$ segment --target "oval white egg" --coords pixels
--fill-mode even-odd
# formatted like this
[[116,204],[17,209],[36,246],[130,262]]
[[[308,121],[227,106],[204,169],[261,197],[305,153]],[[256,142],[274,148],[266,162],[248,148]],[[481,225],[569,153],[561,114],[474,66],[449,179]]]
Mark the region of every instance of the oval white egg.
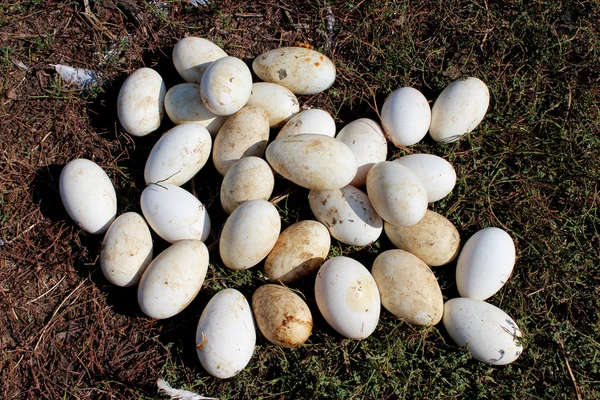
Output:
[[174,86],[167,91],[165,98],[165,109],[167,114],[173,123],[177,125],[189,122],[195,122],[205,127],[210,133],[214,137],[224,122],[226,118],[225,116],[218,116],[210,112],[202,102],[200,90],[200,85],[189,83],[182,83]]
[[522,354],[523,348],[520,340],[522,333],[513,319],[503,311],[495,306],[479,300],[467,298],[455,298],[446,302],[444,306],[443,324],[450,336],[459,347],[466,346],[474,358],[487,364],[496,365],[505,365],[514,361]]
[[79,227],[89,233],[96,234],[104,234],[115,218],[117,210],[117,200],[113,184],[102,168],[92,161],[85,159],[75,159],[66,164],[61,172],[59,182],[59,191],[62,202],[68,214]]
[[142,311],[149,317],[160,319],[168,318],[177,314],[190,304],[199,292],[203,283],[208,269],[209,257],[208,251],[203,242],[196,240],[184,240],[176,243],[167,248],[152,261],[142,276],[138,289],[138,302]]
[[180,240],[193,239],[203,241],[207,239],[211,228],[211,222],[205,207],[196,197],[181,187],[166,183],[167,184],[152,184],[145,188],[141,196],[141,207],[143,214],[151,228],[166,241],[174,243]]
[[218,46],[209,40],[197,37],[187,37],[178,41],[174,47],[172,55],[174,65],[178,73],[186,82],[200,84],[203,75],[207,68],[216,60],[227,56],[227,53]]
[[229,268],[233,270],[243,270],[254,266],[267,257],[275,245],[281,229],[281,219],[275,206],[266,200],[250,200],[242,204],[233,211],[226,221],[222,231],[219,243],[219,249],[222,261]]
[[220,188],[220,195],[221,205],[227,214],[231,214],[238,206],[247,201],[260,199],[264,200],[268,200],[273,192],[274,184],[274,176],[270,167],[266,161],[258,157],[252,156],[242,158],[234,164],[226,173]]
[[310,190],[309,195],[309,205],[317,220],[327,227],[332,237],[343,243],[354,246],[366,246],[377,240],[383,231],[383,222],[372,206],[367,195],[353,186],[349,185],[339,189],[328,191],[322,191]]
[[373,207],[382,219],[395,225],[406,226],[417,224],[425,215],[427,208],[427,192],[418,178],[411,170],[400,164],[386,161],[375,164],[367,174],[367,193]]
[[291,118],[299,112],[299,103],[295,95],[285,87],[274,83],[260,82],[252,84],[252,93],[246,104],[262,108],[268,115],[270,127],[275,128],[281,127]]
[[431,120],[431,109],[424,95],[416,89],[408,87],[403,87],[391,93],[387,98],[382,108],[381,114],[382,124],[387,135],[392,142],[398,146],[409,146],[418,143],[426,134],[429,128]]
[[124,82],[119,92],[117,104],[118,119],[125,130],[132,136],[144,136],[158,129],[164,115],[164,100],[166,93],[166,87],[161,76],[154,70],[150,68],[142,68],[133,72]]
[[204,369],[213,376],[222,379],[230,378],[236,375],[246,367],[252,357],[256,341],[255,323],[250,306],[246,298],[238,291],[234,289],[223,289],[212,297],[201,314],[196,332],[196,343],[197,355]]
[[429,154],[414,154],[397,158],[394,162],[401,164],[409,168],[419,179],[423,185],[427,193],[429,203],[437,201],[447,196],[454,188],[456,181],[456,174],[454,169],[450,163],[444,159],[435,155]]
[[356,175],[350,184],[356,187],[362,186],[366,184],[366,177],[368,172],[373,165],[379,162],[385,161],[387,156],[387,141],[380,126],[373,120],[366,118],[362,118],[351,122],[344,127],[338,134],[336,138],[347,145],[354,154],[357,162],[358,169]]
[[247,103],[252,91],[252,75],[246,64],[240,59],[233,57],[223,57],[213,62],[204,73],[201,83],[201,97],[204,104],[209,111],[216,115],[232,115],[241,109]]
[[117,286],[128,287],[137,284],[146,268],[150,264],[153,254],[153,244],[150,231],[143,217],[134,212],[128,212],[121,215],[112,223],[103,240],[100,256],[100,264],[102,272],[109,282]]
[[499,228],[489,227],[479,231],[468,240],[461,251],[457,262],[456,277],[457,287],[461,296],[481,300],[485,300],[499,291],[507,281],[512,273],[516,257],[516,252],[513,240],[508,233]]
[[322,92],[330,87],[334,83],[336,73],[335,66],[329,58],[322,54],[316,51],[299,47],[285,47],[268,51],[258,56],[254,61],[252,67],[257,76],[263,81],[277,83],[289,89],[294,93],[299,95],[314,94]]
[[315,283],[315,297],[319,310],[327,322],[340,334],[349,338],[359,340],[364,339],[372,334],[378,323],[380,311],[380,295],[375,281],[369,272],[363,265],[351,258],[343,256],[328,259],[319,270]]
[[429,130],[431,137],[438,142],[452,142],[457,140],[463,135],[471,132],[478,126],[485,116],[489,105],[490,96],[487,86],[479,79],[474,77],[470,77],[465,79],[460,79],[453,82],[444,89],[436,100],[432,108],[431,123]]
[[293,117],[282,127],[275,139],[302,134],[319,134],[334,137],[336,132],[336,127],[335,122],[328,112],[320,109],[308,109],[297,114]]
[[211,154],[212,138],[206,128],[196,123],[186,123],[175,127],[166,132],[154,145],[145,164],[144,177],[146,184],[153,183],[169,183],[177,186],[181,186],[192,178],[206,163]]
[[304,134],[295,136],[282,138],[274,141],[267,147],[266,154],[267,160],[273,169],[287,179],[298,185],[309,189],[322,190],[329,190],[338,189],[349,184],[355,176],[357,171],[356,160],[351,150],[343,143],[336,139],[324,135]]
[[269,128],[268,118],[264,110],[258,107],[247,105],[230,117],[226,121],[215,138],[212,153],[213,164],[219,173],[224,176],[232,165],[243,157],[252,156],[262,157],[266,149],[270,131]]

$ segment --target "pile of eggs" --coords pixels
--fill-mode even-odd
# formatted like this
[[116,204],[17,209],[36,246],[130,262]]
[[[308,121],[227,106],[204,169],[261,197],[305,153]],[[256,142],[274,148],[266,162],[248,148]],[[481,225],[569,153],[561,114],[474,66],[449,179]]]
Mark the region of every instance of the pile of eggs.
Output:
[[[509,234],[498,228],[486,228],[474,234],[460,250],[459,232],[447,218],[427,209],[428,204],[446,197],[453,189],[457,180],[453,166],[443,158],[428,154],[413,154],[386,162],[388,139],[398,146],[411,146],[429,133],[438,142],[450,142],[471,131],[483,120],[490,102],[487,86],[476,77],[454,81],[441,93],[431,109],[426,98],[415,88],[401,88],[388,95],[381,111],[381,124],[366,118],[354,120],[337,133],[332,115],[320,109],[301,110],[296,95],[317,94],[333,85],[336,73],[333,61],[317,51],[300,47],[278,48],[257,56],[251,67],[262,82],[253,83],[249,67],[208,40],[190,37],[178,41],[173,52],[174,65],[185,82],[167,90],[160,74],[147,67],[133,72],[125,81],[118,96],[118,114],[121,125],[131,136],[144,136],[159,128],[165,112],[175,125],[156,142],[145,165],[144,176],[147,185],[139,199],[143,216],[129,211],[115,219],[117,212],[115,189],[105,172],[91,160],[79,159],[67,163],[60,176],[60,196],[69,215],[85,232],[104,235],[100,260],[102,270],[109,282],[122,287],[138,285],[138,303],[148,317],[160,319],[173,317],[191,303],[201,289],[209,266],[210,253],[204,243],[211,231],[218,232],[220,261],[231,270],[245,270],[264,262],[264,273],[272,283],[257,288],[250,302],[233,287],[219,292],[207,303],[198,323],[196,345],[199,361],[210,374],[220,378],[234,377],[251,361],[256,340],[255,325],[270,343],[287,348],[302,345],[313,331],[312,315],[304,299],[284,285],[315,274],[315,300],[322,316],[340,335],[358,340],[367,338],[376,329],[382,306],[398,318],[415,325],[432,326],[442,321],[453,340],[482,362],[499,365],[512,362],[521,354],[520,331],[515,322],[500,309],[484,301],[500,290],[510,276],[515,262],[515,247]],[[194,177],[210,159],[223,177],[220,192],[221,205],[229,216],[222,227],[213,227],[206,208],[197,197],[180,186]],[[271,199],[276,175],[309,190],[308,203],[316,220],[301,220],[281,232],[281,218]],[[351,246],[366,246],[377,240],[384,231],[396,248],[379,254],[370,269],[350,257],[328,257],[332,238]],[[441,289],[431,268],[448,264],[458,256],[456,280],[460,297],[444,302]],[[172,245],[154,258],[150,229]],[[270,131],[279,128],[277,138],[269,143]]]

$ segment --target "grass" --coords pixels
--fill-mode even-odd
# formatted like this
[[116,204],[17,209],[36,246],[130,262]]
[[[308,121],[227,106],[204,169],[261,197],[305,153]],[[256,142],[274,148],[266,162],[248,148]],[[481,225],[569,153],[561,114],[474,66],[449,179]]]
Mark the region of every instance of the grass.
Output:
[[[227,0],[203,9],[168,1],[164,9],[151,2],[133,10],[144,14],[143,23],[132,19],[133,12],[125,6],[107,8],[93,1],[92,9],[119,40],[113,44],[78,17],[62,32],[63,20],[55,23],[57,34],[5,39],[0,48],[2,131],[0,240],[12,241],[10,247],[0,246],[2,265],[3,312],[0,316],[2,385],[9,398],[165,398],[156,394],[155,379],[163,376],[172,386],[222,398],[274,398],[371,399],[428,398],[600,399],[600,191],[600,30],[600,5],[594,2],[454,1],[443,2],[331,1],[324,5],[286,2],[242,5]],[[269,344],[259,333],[253,360],[238,376],[223,382],[209,376],[198,363],[194,347],[195,328],[205,303],[221,288],[235,287],[248,297],[267,280],[259,267],[233,273],[221,264],[215,239],[225,216],[219,205],[218,178],[210,165],[196,179],[195,188],[213,219],[211,263],[207,280],[197,299],[182,314],[165,321],[148,321],[135,306],[135,291],[111,287],[102,277],[96,262],[100,239],[78,232],[62,213],[56,185],[58,167],[75,157],[91,157],[106,168],[117,189],[120,211],[139,210],[143,163],[156,137],[130,141],[115,122],[116,95],[125,74],[144,65],[161,68],[170,85],[179,82],[167,60],[174,42],[187,34],[210,38],[235,56],[249,59],[271,48],[303,41],[323,50],[328,35],[325,20],[327,6],[332,8],[336,20],[329,53],[339,71],[334,86],[323,94],[300,98],[301,102],[326,109],[334,115],[339,128],[356,118],[376,117],[388,93],[404,85],[419,88],[432,103],[447,84],[462,76],[477,76],[488,84],[492,99],[486,118],[473,133],[452,144],[437,144],[427,138],[409,150],[440,155],[455,165],[458,181],[452,194],[430,207],[454,222],[464,242],[478,230],[491,225],[505,229],[515,240],[518,261],[507,285],[489,300],[514,318],[524,333],[524,353],[514,364],[494,368],[473,360],[465,349],[457,348],[441,325],[423,329],[398,321],[384,310],[374,335],[360,342],[342,338],[318,314],[311,277],[290,286],[304,295],[314,317],[314,331],[307,344],[296,349],[282,349]],[[46,65],[71,62],[74,57],[78,67],[101,69],[106,78],[102,88],[80,93],[64,86]],[[275,195],[289,195],[277,203],[284,228],[299,220],[312,218],[306,199],[308,192],[278,180]],[[53,15],[6,4],[0,31],[18,35],[31,33],[10,20],[40,24]],[[384,236],[371,246],[356,248],[333,242],[329,256],[350,255],[369,267],[376,255],[392,246]],[[446,300],[457,296],[453,264],[434,269]],[[34,71],[21,72],[10,59],[16,56]],[[13,100],[4,94],[25,77]],[[77,301],[58,306],[77,287]],[[407,153],[390,145],[389,159]],[[58,283],[40,302],[27,303]],[[75,6],[54,5],[67,16]],[[235,16],[241,13],[262,14],[264,18]],[[31,350],[39,339],[41,352]],[[167,246],[157,238],[157,250]]]

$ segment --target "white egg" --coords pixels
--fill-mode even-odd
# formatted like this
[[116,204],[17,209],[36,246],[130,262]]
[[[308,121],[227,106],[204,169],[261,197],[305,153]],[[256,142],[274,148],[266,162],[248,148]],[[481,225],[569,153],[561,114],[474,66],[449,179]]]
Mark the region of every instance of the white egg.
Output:
[[316,51],[299,47],[285,47],[268,51],[258,56],[254,61],[252,67],[257,76],[263,81],[277,83],[287,88],[296,94],[300,95],[320,93],[332,86],[335,80],[336,71],[333,62],[326,56]]
[[217,116],[208,110],[202,101],[200,90],[200,85],[189,83],[182,83],[174,86],[167,91],[165,98],[165,109],[172,122],[177,125],[189,122],[195,122],[205,127],[210,133],[214,137],[225,121],[227,117],[223,116]]
[[457,287],[461,296],[480,300],[484,300],[492,296],[502,288],[512,273],[516,257],[516,252],[513,240],[508,233],[499,228],[489,227],[479,231],[468,240],[461,251],[457,262],[456,277]]
[[112,223],[103,240],[100,256],[100,264],[103,274],[112,284],[122,287],[128,287],[137,284],[146,268],[150,264],[153,254],[153,244],[150,231],[143,217],[134,212],[128,212],[121,215]]
[[450,163],[444,159],[435,155],[429,154],[414,154],[397,158],[394,162],[401,164],[409,168],[419,179],[423,185],[427,193],[429,203],[437,201],[447,196],[454,188],[456,181],[456,174],[454,169]]
[[117,210],[117,203],[116,194],[112,182],[102,168],[92,161],[85,159],[76,159],[67,163],[61,172],[59,182],[59,191],[62,202],[68,214],[79,227],[89,233],[96,234],[104,234],[115,218]]
[[252,85],[252,92],[247,104],[262,108],[268,115],[270,127],[275,128],[281,127],[291,118],[299,112],[299,103],[295,95],[288,89],[280,85],[273,83],[258,82]]
[[152,261],[142,276],[138,289],[138,302],[142,311],[149,317],[160,319],[168,318],[177,314],[192,302],[200,290],[205,278],[208,269],[209,257],[208,251],[203,242],[196,240],[182,240],[172,245],[165,250]]
[[262,157],[266,149],[270,131],[269,128],[268,118],[264,110],[258,107],[247,105],[230,117],[226,121],[215,138],[213,148],[212,155],[213,163],[220,174],[224,176],[232,165],[243,157],[252,156]]
[[219,242],[219,248],[222,261],[229,268],[233,270],[241,270],[251,268],[267,257],[275,245],[281,229],[281,219],[275,206],[266,200],[250,200],[237,207],[227,219],[223,228]]
[[166,183],[167,184],[152,184],[145,188],[141,196],[141,207],[143,214],[151,228],[166,241],[174,243],[180,240],[193,239],[203,241],[207,239],[211,228],[210,219],[205,207],[196,197],[181,187]]
[[466,346],[474,358],[482,362],[493,365],[505,365],[514,361],[521,355],[523,348],[520,339],[522,335],[520,329],[512,318],[495,306],[479,300],[467,298],[455,298],[446,302],[444,308],[443,323],[449,335],[459,347]]
[[231,115],[240,110],[247,103],[252,91],[252,75],[246,64],[241,60],[234,57],[223,57],[213,62],[204,73],[201,83],[201,97],[204,104],[209,111],[216,115]]
[[479,79],[474,77],[470,77],[465,79],[460,79],[453,82],[444,89],[435,102],[432,109],[431,120],[431,124],[429,130],[431,137],[438,142],[452,142],[457,140],[463,135],[471,132],[478,126],[485,116],[489,105],[490,96],[487,86]]
[[125,130],[132,136],[144,136],[158,129],[164,115],[164,100],[166,92],[166,87],[161,76],[154,70],[150,68],[142,68],[135,71],[126,79],[121,88],[118,96],[117,105],[118,119]]
[[250,306],[246,298],[238,291],[234,289],[223,289],[213,296],[204,309],[199,320],[196,333],[196,346],[198,358],[206,371],[217,378],[226,379],[235,376],[247,366],[253,354],[256,341],[255,323]]
[[273,192],[274,184],[274,176],[272,170],[266,161],[258,157],[252,156],[242,158],[234,164],[226,173],[220,188],[220,198],[223,209],[230,214],[241,204],[247,201],[260,199],[264,200],[268,200]]
[[355,176],[357,171],[356,160],[351,150],[343,143],[336,139],[323,135],[303,134],[295,136],[282,138],[274,141],[267,147],[266,154],[267,160],[273,169],[287,179],[298,185],[309,189],[322,190],[329,190],[338,189],[349,184]]
[[367,269],[357,261],[347,257],[339,256],[327,260],[319,270],[315,283],[315,297],[319,310],[325,319],[337,332],[349,338],[359,340],[364,339],[372,334],[378,323],[380,312],[380,295],[375,281]]
[[336,132],[336,127],[335,122],[328,112],[320,109],[308,109],[297,114],[293,117],[282,127],[275,139],[302,134],[320,134],[334,137]]
[[346,244],[356,246],[366,246],[377,240],[383,231],[383,221],[372,207],[367,194],[352,186],[348,185],[342,188],[329,191],[322,191],[310,190],[309,195],[309,201],[310,207],[317,220],[327,227],[332,237]]
[[382,124],[386,133],[392,142],[398,146],[409,146],[418,143],[426,134],[429,128],[431,120],[431,110],[428,102],[424,95],[416,89],[408,87],[403,87],[391,93],[387,98],[382,108],[381,114]]
[[153,183],[169,183],[177,186],[181,186],[192,178],[207,162],[211,153],[212,139],[206,128],[196,123],[186,123],[175,127],[166,132],[156,143],[152,149],[145,164],[144,177],[146,184]]
[[227,56],[227,53],[218,46],[209,40],[197,37],[187,37],[178,41],[174,47],[172,56],[174,65],[179,74],[186,82],[200,84],[203,75],[207,68],[216,60]]
[[264,272],[271,281],[287,284],[306,277],[319,268],[326,259],[330,249],[331,237],[326,227],[319,222],[311,220],[304,220],[291,225],[281,233],[274,247],[265,260]]
[[371,167],[375,164],[386,160],[387,154],[387,141],[380,126],[373,120],[366,118],[362,118],[351,122],[344,127],[338,134],[336,138],[347,145],[353,152],[357,161],[358,169],[356,177],[349,183],[357,188],[366,184],[366,177]]
[[383,220],[398,226],[408,226],[416,224],[424,217],[427,209],[427,193],[423,185],[415,174],[410,169],[400,164],[386,161],[375,164],[367,174],[367,193],[373,207]]

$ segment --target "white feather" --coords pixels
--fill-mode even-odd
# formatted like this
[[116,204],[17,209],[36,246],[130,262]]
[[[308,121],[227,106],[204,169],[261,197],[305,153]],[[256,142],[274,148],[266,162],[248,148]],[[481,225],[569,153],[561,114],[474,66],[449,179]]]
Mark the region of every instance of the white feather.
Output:
[[197,394],[190,391],[179,389],[175,389],[170,386],[164,379],[158,378],[157,383],[158,389],[163,391],[166,395],[170,396],[172,400],[217,400],[217,398],[209,397],[205,397]]
[[68,83],[72,83],[76,84],[81,88],[86,88],[94,84],[98,83],[100,78],[102,74],[98,72],[93,70],[81,69],[77,69],[69,66],[58,64],[50,64],[56,71],[60,75],[62,80]]

